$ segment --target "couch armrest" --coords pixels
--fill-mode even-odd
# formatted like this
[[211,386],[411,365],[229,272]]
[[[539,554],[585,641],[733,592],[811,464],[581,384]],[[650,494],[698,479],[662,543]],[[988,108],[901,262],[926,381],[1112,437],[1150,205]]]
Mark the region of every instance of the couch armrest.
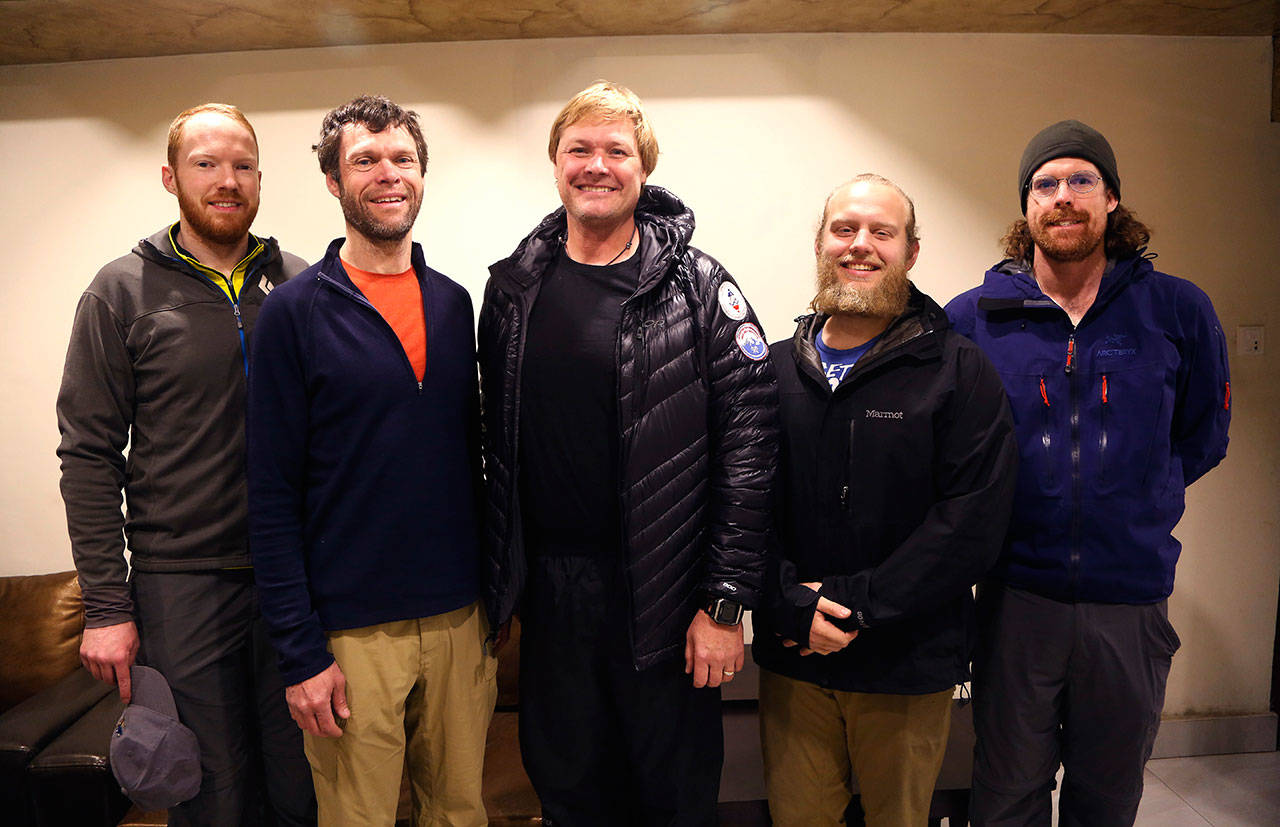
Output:
[[28,698],[51,686],[80,667],[79,650],[83,625],[83,606],[76,573],[70,571],[44,575],[0,577],[0,651],[5,655],[0,660],[0,712],[6,711]]
[[82,716],[44,748],[31,762],[28,771],[37,823],[41,825],[115,825],[129,808],[129,801],[123,794],[110,769],[109,750],[114,727],[125,706],[113,688]]
[[51,686],[0,715],[0,772],[6,781],[12,777],[11,773],[24,772],[28,764],[37,754],[106,696],[116,692],[115,688],[94,678],[82,666]]
[[93,678],[85,669],[79,668],[48,688],[0,715],[0,810],[8,824],[25,825],[34,824],[31,786],[28,774],[28,766],[41,750],[50,744],[94,706],[116,693],[114,688]]

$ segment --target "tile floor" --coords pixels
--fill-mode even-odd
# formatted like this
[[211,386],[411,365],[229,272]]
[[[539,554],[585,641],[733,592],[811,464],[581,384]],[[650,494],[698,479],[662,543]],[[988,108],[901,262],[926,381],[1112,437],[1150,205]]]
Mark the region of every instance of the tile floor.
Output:
[[1149,760],[1146,768],[1144,793],[1136,821],[1137,827],[1264,827],[1280,826],[1280,752],[1266,752]]

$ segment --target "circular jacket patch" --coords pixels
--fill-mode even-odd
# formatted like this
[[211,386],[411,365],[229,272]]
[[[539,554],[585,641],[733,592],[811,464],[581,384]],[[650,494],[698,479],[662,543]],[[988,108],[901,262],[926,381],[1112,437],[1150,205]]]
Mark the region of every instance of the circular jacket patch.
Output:
[[736,342],[740,350],[750,359],[758,361],[768,356],[768,347],[759,329],[753,323],[746,323],[739,326],[735,335]]
[[739,290],[731,282],[725,281],[720,284],[718,292],[718,298],[721,309],[730,318],[736,321],[740,321],[746,318],[748,311],[747,302]]

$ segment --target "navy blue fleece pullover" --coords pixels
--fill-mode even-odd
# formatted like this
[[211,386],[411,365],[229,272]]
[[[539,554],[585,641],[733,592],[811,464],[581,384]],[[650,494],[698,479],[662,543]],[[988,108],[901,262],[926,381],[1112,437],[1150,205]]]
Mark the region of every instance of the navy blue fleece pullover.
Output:
[[323,671],[332,662],[324,632],[434,615],[467,605],[478,597],[477,498],[480,491],[477,377],[472,304],[464,288],[426,266],[420,246],[413,245],[412,261],[421,285],[426,325],[427,359],[424,379],[419,383],[395,332],[348,278],[338,257],[342,239],[332,242],[323,261],[273,291],[264,303],[255,332],[249,391],[248,446],[250,545],[263,614],[278,652],[285,682],[292,685]]

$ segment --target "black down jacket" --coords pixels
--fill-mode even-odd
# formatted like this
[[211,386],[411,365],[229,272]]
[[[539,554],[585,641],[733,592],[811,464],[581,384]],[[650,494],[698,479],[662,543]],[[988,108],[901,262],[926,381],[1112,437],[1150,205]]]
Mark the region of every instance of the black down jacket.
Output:
[[[719,263],[687,244],[694,229],[693,215],[675,195],[656,187],[645,187],[637,206],[641,263],[638,289],[623,303],[618,335],[618,408],[622,438],[621,507],[630,605],[632,654],[637,670],[682,653],[686,629],[707,593],[732,598],[751,608],[757,604],[764,570],[769,497],[776,463],[777,429],[776,381],[756,319],[746,303],[721,302],[720,295],[736,293],[736,285]],[[478,343],[484,403],[484,451],[488,489],[484,550],[487,610],[495,627],[511,617],[525,583],[527,571],[516,470],[522,360],[527,322],[544,274],[559,253],[567,228],[562,208],[543,220],[510,257],[492,265],[480,315]]]

